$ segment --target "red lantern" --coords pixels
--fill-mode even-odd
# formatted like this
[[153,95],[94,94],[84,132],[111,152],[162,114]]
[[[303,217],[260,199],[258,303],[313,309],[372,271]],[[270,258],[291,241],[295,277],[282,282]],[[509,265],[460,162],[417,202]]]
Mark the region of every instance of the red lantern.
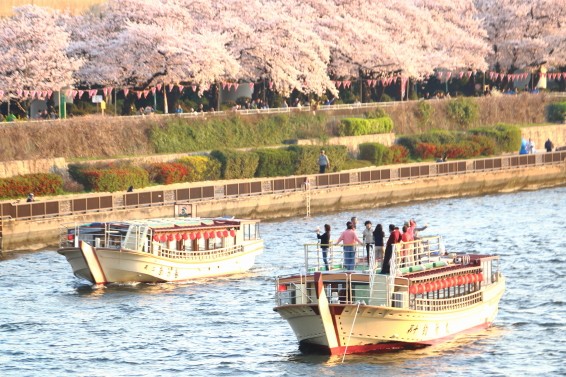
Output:
[[203,235],[204,239],[208,239],[209,237],[209,233],[205,231],[204,233],[203,231]]
[[73,241],[74,239],[74,235],[72,234],[68,234],[67,237],[68,241]]
[[229,232],[226,230],[223,231],[223,236],[224,238],[228,237]]
[[484,278],[483,279],[483,274],[481,273],[479,273],[477,274],[478,278],[478,282],[482,282]]
[[425,290],[424,284],[417,284],[417,293],[420,294],[424,293],[424,288]]
[[452,277],[448,278],[449,282],[449,285],[447,286],[452,287],[456,285],[456,278]]
[[193,233],[193,232],[189,234],[190,241],[191,240],[195,240],[196,238],[196,233]]
[[167,235],[165,234],[161,234],[160,237],[160,241],[162,242],[166,242],[167,240]]
[[183,233],[182,238],[184,240],[188,240],[189,236],[188,233]]
[[432,290],[432,284],[428,282],[424,284],[425,286],[425,292],[431,292]]
[[440,290],[440,283],[439,281],[435,281],[431,284],[433,284],[433,290],[436,291]]
[[154,241],[158,242],[159,240],[159,236],[156,234],[154,234],[153,237],[153,241]]
[[440,290],[445,288],[445,283],[444,279],[442,279],[438,281],[438,289]]
[[230,230],[230,235],[231,237],[235,237],[236,233],[235,230]]
[[172,234],[168,234],[167,236],[167,240],[169,241],[173,241],[174,239],[174,235]]
[[458,286],[464,284],[464,281],[463,276],[458,276],[457,278],[457,282]]
[[209,238],[215,238],[216,234],[215,235],[215,231],[210,231],[209,234]]
[[417,287],[418,289],[417,285],[413,284],[412,284],[409,289],[410,294],[414,294],[413,295],[417,294],[418,290]]
[[196,235],[196,239],[201,239],[202,235],[200,232],[197,232]]
[[175,234],[175,237],[176,241],[180,241],[182,239],[182,235],[180,233],[176,233],[178,234]]

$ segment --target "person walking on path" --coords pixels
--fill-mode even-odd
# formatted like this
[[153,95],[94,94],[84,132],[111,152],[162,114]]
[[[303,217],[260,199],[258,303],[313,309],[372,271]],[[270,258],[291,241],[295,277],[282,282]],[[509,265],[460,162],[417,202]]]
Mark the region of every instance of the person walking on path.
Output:
[[544,145],[546,150],[546,152],[552,152],[554,146],[550,138],[548,138]]
[[326,155],[324,150],[321,150],[320,153],[318,160],[319,168],[319,172],[320,174],[324,174],[326,170],[326,168],[328,168],[330,167],[330,163],[327,155]]

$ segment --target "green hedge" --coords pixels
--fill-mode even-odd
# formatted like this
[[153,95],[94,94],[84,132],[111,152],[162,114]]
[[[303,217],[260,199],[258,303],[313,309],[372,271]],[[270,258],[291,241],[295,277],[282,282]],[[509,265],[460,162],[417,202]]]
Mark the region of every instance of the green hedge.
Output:
[[30,193],[34,193],[35,196],[44,195],[51,195],[62,194],[63,180],[61,176],[55,174],[45,173],[37,173],[0,179],[0,198],[12,199],[15,198],[25,197]]
[[257,154],[253,152],[243,152],[232,150],[215,150],[211,152],[211,156],[219,161],[221,165],[221,177],[224,179],[232,179],[253,178],[258,166],[259,158]]
[[469,130],[469,133],[473,135],[478,135],[485,136],[495,142],[495,150],[490,154],[495,154],[503,152],[515,152],[519,150],[522,141],[521,130],[518,126],[505,124],[501,123],[493,127],[482,127]]
[[327,172],[334,172],[342,170],[345,165],[348,158],[348,152],[346,147],[341,145],[337,146],[326,146],[322,147],[318,146],[294,146],[288,146],[288,150],[296,154],[295,167],[295,175],[310,174],[315,174],[319,172],[318,160],[321,149],[324,149],[327,156],[328,156],[330,164],[330,168]]
[[546,117],[547,121],[561,123],[565,122],[566,118],[566,102],[559,102],[557,103],[553,103],[546,106]]
[[341,120],[337,131],[339,136],[356,136],[372,134],[390,133],[393,128],[393,122],[391,118],[387,117],[382,117],[380,118],[370,118],[366,119],[360,118],[346,118]]
[[255,151],[259,158],[258,166],[255,175],[257,177],[289,176],[294,174],[295,170],[296,153],[294,151],[283,149],[259,149]]
[[216,159],[205,156],[186,156],[178,159],[175,161],[187,166],[190,171],[188,182],[195,182],[220,179],[221,175],[221,163]]
[[478,120],[479,116],[479,107],[477,103],[474,99],[461,97],[457,99],[448,103],[447,110],[448,116],[459,125],[463,127],[468,127]]
[[150,182],[148,172],[143,168],[135,166],[128,166],[130,167],[109,168],[101,169],[94,167],[82,170],[81,175],[83,178],[79,183],[83,184],[87,191],[102,192],[112,192],[126,190],[131,186],[135,188],[141,188],[149,186]]
[[377,166],[395,163],[407,162],[409,155],[408,150],[402,146],[396,145],[389,147],[379,143],[364,143],[359,145],[359,155],[358,159],[363,160],[370,161],[372,164]]

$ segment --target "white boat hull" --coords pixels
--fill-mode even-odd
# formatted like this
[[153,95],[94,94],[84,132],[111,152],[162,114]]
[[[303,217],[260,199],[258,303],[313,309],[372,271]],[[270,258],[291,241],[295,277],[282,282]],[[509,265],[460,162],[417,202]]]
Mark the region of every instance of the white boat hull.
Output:
[[189,260],[167,258],[144,252],[140,252],[121,249],[95,248],[82,241],[80,247],[64,248],[57,251],[66,257],[72,268],[75,276],[96,284],[135,282],[153,283],[162,282],[176,282],[202,278],[222,276],[246,272],[254,265],[256,256],[263,252],[263,243],[260,239],[243,244],[242,251],[222,257],[208,258],[205,252],[201,259],[193,258]]
[[316,304],[292,305],[281,306],[275,309],[291,326],[300,344],[301,349],[310,351],[314,350],[332,354],[339,354],[402,349],[423,347],[448,340],[459,334],[489,327],[497,315],[499,301],[505,289],[505,281],[503,277],[499,282],[484,289],[482,302],[460,309],[441,312],[422,311],[399,308],[352,304],[328,304],[328,311]]

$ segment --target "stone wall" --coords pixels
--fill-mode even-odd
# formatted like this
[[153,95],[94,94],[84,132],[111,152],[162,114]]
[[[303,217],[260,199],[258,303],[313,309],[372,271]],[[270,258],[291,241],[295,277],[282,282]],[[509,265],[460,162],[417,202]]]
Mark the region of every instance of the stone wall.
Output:
[[523,138],[525,138],[527,141],[530,137],[535,144],[535,149],[539,152],[544,152],[544,144],[549,137],[556,149],[557,148],[566,146],[566,124],[558,124],[554,125],[531,127],[525,127],[521,129]]
[[51,158],[49,159],[5,161],[0,161],[0,178],[6,178],[21,175],[36,173],[44,173],[67,172],[67,165],[65,158]]

